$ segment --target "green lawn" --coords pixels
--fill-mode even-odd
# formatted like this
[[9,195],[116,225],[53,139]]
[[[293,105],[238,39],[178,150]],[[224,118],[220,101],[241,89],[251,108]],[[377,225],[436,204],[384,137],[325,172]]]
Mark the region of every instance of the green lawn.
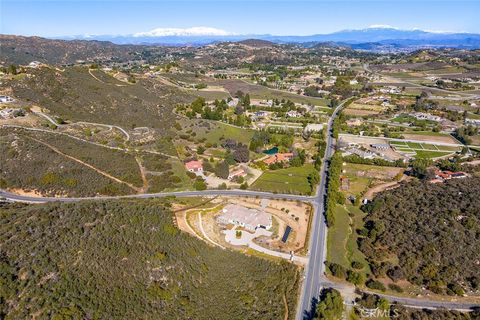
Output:
[[311,172],[315,171],[313,165],[309,164],[302,167],[292,167],[284,169],[274,170],[269,170],[263,173],[255,182],[251,187],[251,189],[270,192],[298,194],[310,194],[311,190],[307,177]]
[[418,149],[423,150],[422,145],[420,143],[408,142],[407,143],[408,147],[412,149]]

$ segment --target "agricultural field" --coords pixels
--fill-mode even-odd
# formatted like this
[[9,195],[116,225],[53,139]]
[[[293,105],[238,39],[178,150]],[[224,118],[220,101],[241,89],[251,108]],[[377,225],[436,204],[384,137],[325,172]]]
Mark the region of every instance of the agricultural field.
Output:
[[310,184],[308,183],[307,176],[315,170],[312,164],[308,164],[301,167],[292,167],[284,169],[272,170],[265,171],[255,182],[250,189],[255,190],[278,193],[306,194],[305,195],[311,194],[312,190]]
[[411,132],[406,131],[408,132],[403,132],[402,135],[405,139],[412,140],[424,141],[428,143],[433,143],[437,142],[442,143],[456,144],[460,144],[460,142],[455,139],[455,138],[448,134],[438,132],[426,131],[409,131]]

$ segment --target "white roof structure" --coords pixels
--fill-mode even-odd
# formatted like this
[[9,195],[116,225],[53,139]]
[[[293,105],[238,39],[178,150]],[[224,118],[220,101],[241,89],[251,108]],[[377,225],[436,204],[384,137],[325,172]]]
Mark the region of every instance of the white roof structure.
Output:
[[219,217],[219,220],[230,223],[246,227],[246,228],[251,229],[262,226],[268,229],[270,228],[272,223],[272,219],[271,215],[265,212],[260,210],[247,208],[240,205],[234,204],[228,204],[223,208],[222,213]]

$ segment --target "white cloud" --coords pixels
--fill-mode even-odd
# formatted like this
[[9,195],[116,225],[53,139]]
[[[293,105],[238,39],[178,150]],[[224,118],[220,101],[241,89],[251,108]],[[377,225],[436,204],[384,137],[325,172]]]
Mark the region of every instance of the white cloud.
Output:
[[233,35],[235,34],[224,30],[210,27],[205,27],[199,26],[201,27],[181,28],[157,28],[147,32],[134,33],[134,37],[152,37],[175,36],[224,36]]

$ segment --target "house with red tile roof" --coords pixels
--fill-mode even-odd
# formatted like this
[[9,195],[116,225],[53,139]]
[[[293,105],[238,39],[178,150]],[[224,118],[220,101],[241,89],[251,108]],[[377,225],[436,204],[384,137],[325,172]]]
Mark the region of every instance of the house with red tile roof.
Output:
[[279,162],[285,162],[291,160],[294,156],[294,154],[292,153],[278,153],[276,154],[271,156],[264,160],[263,161],[265,164],[270,165]]
[[203,165],[201,161],[193,160],[192,161],[186,162],[185,165],[186,169],[190,172],[199,173],[199,172],[203,172]]

